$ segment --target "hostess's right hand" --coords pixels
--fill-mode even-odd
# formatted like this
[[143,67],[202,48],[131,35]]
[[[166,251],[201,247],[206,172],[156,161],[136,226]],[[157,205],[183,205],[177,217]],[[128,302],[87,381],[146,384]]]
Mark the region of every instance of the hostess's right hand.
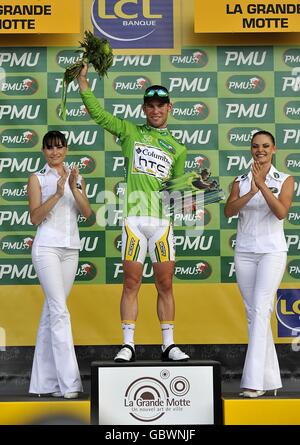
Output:
[[64,189],[66,181],[68,177],[68,173],[66,171],[63,176],[61,176],[59,180],[57,182],[57,186],[56,195],[59,195],[57,196],[62,197],[64,194]]

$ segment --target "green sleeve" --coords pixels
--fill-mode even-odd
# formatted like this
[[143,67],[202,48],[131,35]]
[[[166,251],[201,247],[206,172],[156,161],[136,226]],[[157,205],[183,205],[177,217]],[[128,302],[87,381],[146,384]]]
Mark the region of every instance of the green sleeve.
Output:
[[187,153],[185,146],[182,152],[179,156],[175,163],[173,170],[173,173],[172,177],[175,178],[181,177],[184,173],[185,169],[185,165],[187,154]]
[[114,135],[120,138],[120,137],[125,135],[130,132],[130,128],[135,125],[131,123],[123,120],[114,116],[110,113],[104,110],[97,99],[89,88],[83,92],[80,92],[83,102],[88,110],[89,114],[96,123]]

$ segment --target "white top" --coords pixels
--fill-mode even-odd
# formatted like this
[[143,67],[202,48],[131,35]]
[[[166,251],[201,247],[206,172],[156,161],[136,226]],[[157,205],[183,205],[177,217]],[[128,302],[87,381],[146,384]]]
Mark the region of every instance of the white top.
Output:
[[[62,247],[76,249],[80,249],[80,241],[77,220],[79,212],[67,179],[64,188],[64,194],[50,211],[44,221],[38,227],[34,242],[35,246]],[[46,164],[43,169],[35,173],[39,181],[41,187],[42,203],[48,200],[51,196],[55,194],[57,189],[57,182],[60,177],[57,171]],[[81,177],[79,177],[78,188],[81,189]]]
[[[283,228],[284,220],[280,220],[273,214],[260,190],[252,197],[244,207],[240,210],[239,215],[235,250],[239,252],[267,253],[271,252],[288,251]],[[266,177],[265,183],[278,199],[283,183],[289,175],[280,172],[272,165]],[[249,192],[251,188],[252,172],[247,173],[235,179],[239,183],[240,197]]]

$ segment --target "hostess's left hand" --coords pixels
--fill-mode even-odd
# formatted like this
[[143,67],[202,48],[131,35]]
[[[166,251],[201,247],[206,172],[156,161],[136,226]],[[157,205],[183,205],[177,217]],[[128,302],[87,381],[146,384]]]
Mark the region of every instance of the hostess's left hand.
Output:
[[259,188],[265,183],[265,180],[263,174],[263,170],[261,165],[258,161],[254,161],[252,167],[252,175],[256,186]]
[[69,177],[69,185],[72,191],[76,190],[77,189],[77,185],[79,174],[79,170],[77,166],[76,166],[72,168]]

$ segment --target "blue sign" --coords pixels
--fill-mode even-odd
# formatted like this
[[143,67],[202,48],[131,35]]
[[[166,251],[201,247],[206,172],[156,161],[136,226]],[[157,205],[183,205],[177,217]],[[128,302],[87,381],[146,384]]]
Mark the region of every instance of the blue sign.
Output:
[[94,0],[91,12],[91,18],[94,29],[94,35],[99,37],[108,39],[112,48],[128,49],[139,48],[160,48],[169,49],[174,47],[173,0],[106,0]]
[[278,337],[293,337],[300,336],[300,289],[279,289],[277,292],[277,297],[276,312],[278,323]]

